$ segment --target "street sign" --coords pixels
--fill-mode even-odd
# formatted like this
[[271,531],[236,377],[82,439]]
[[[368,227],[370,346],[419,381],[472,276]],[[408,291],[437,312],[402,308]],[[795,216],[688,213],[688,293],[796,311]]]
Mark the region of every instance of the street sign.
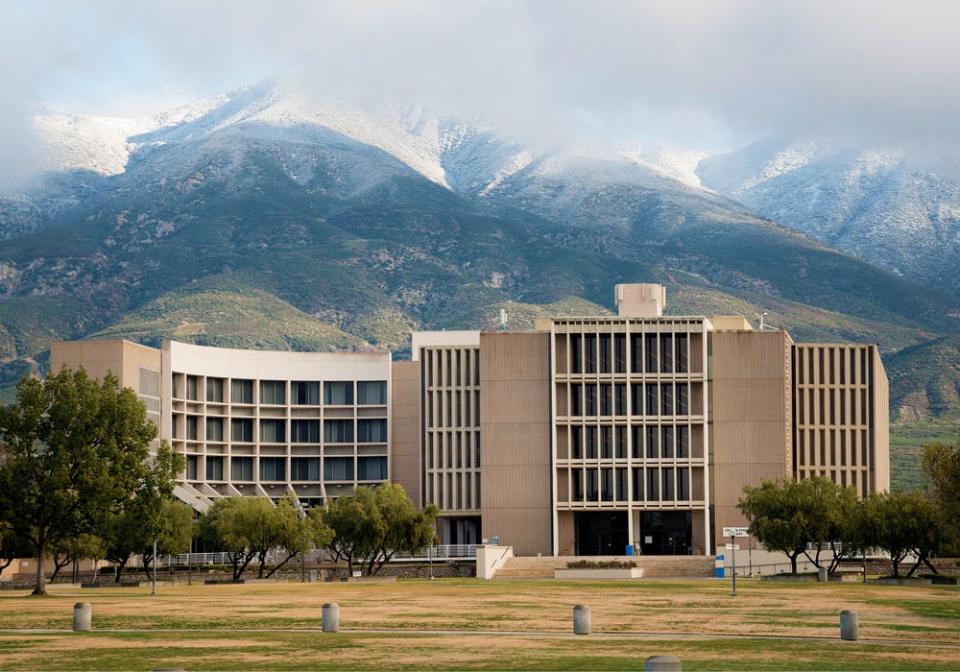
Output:
[[723,527],[723,536],[728,537],[750,537],[747,527]]
[[740,548],[739,544],[726,543],[725,546],[726,550],[740,550]]

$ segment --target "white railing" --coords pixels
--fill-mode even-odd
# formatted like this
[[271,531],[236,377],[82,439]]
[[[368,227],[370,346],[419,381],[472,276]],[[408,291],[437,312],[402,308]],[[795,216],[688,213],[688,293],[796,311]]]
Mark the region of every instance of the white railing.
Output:
[[[393,561],[439,561],[463,559],[467,560],[476,559],[476,544],[444,544],[422,549],[415,554],[405,553],[394,556]],[[231,564],[231,554],[227,552],[218,552],[214,553],[195,553],[160,556],[158,566],[163,567],[175,566],[179,567],[194,566],[227,565]],[[270,551],[267,556],[267,564],[272,564],[275,558],[281,560],[286,556],[281,552]],[[327,555],[324,553],[311,552],[308,556],[309,559]],[[139,562],[134,561],[131,566],[139,566]]]

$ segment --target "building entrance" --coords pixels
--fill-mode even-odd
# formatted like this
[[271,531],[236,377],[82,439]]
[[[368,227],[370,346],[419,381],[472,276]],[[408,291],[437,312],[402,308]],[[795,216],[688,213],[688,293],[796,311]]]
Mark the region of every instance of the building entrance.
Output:
[[576,555],[624,555],[628,541],[628,527],[627,512],[621,511],[609,512],[575,512],[575,543]]
[[692,544],[692,511],[648,511],[640,513],[640,528],[638,537],[641,553],[647,555],[690,555]]

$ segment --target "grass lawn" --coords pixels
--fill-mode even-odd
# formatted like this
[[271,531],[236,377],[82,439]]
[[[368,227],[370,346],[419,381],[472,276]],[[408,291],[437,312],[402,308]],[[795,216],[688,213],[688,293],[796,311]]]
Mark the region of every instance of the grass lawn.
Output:
[[[960,670],[960,591],[953,587],[840,584],[776,584],[744,579],[738,582],[738,597],[730,597],[728,582],[644,580],[629,582],[485,581],[449,579],[430,582],[160,586],[160,595],[151,597],[146,589],[85,589],[55,585],[47,598],[31,598],[23,592],[0,592],[0,669],[147,670],[157,667],[181,667],[188,670],[276,669],[432,669],[603,670],[641,669],[646,656],[669,652],[681,658],[685,669]],[[860,615],[860,642],[841,642],[838,637],[839,610],[855,609]],[[573,637],[570,612],[574,603],[591,605],[594,636]],[[94,633],[69,632],[73,603],[92,602]],[[341,634],[319,632],[321,604],[332,600],[341,604]]]

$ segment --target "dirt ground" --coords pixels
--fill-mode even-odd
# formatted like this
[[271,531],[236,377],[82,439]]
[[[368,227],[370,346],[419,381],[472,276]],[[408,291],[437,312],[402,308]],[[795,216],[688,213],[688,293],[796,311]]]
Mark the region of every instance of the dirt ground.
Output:
[[[0,592],[0,669],[146,669],[159,656],[162,664],[194,669],[422,668],[521,669],[641,669],[644,656],[673,651],[689,669],[960,669],[960,591],[955,587],[862,585],[857,583],[789,584],[740,580],[737,597],[731,597],[729,582],[646,580],[627,582],[497,581],[440,579],[378,583],[269,583],[246,585],[160,585],[158,595],[150,597],[148,588],[86,589],[64,585],[52,586],[48,598],[31,598],[23,592]],[[93,604],[93,634],[69,633],[73,604],[79,600]],[[594,636],[573,637],[570,611],[576,603],[591,606]],[[342,632],[338,635],[319,633],[321,604],[336,601],[340,606]],[[860,642],[839,642],[839,611],[846,609],[859,613]]]

